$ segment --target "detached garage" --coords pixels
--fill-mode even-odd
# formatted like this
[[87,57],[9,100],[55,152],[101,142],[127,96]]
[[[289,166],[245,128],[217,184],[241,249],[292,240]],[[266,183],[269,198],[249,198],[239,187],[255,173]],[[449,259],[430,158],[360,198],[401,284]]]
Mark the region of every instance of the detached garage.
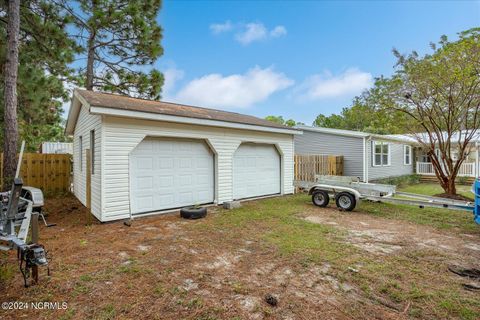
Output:
[[293,136],[302,132],[300,131],[251,116],[217,110],[157,101],[152,101],[77,89],[74,92],[66,126],[66,133],[73,136],[73,187],[75,196],[102,222],[164,212],[195,204],[220,204],[227,201],[293,193]]

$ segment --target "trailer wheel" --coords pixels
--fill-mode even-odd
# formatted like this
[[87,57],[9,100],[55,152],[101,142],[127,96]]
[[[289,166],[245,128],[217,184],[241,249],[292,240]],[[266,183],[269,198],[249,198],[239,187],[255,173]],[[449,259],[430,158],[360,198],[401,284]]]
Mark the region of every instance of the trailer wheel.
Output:
[[313,204],[319,207],[325,207],[328,205],[330,198],[329,200],[329,196],[327,192],[322,190],[317,190],[312,193],[312,200]]
[[355,208],[356,204],[356,200],[354,196],[351,194],[347,192],[342,192],[338,194],[337,194],[335,198],[336,202],[336,206],[340,209],[347,211],[351,211]]

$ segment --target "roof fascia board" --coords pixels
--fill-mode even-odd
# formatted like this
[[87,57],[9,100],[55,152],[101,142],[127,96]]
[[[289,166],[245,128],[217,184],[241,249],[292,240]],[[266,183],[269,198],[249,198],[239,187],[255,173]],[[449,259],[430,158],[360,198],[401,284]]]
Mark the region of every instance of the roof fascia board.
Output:
[[418,144],[418,142],[404,139],[386,136],[375,134],[371,134],[370,136],[375,140],[379,140],[384,141],[393,142],[405,144],[414,145]]
[[87,106],[89,109],[90,105],[77,91],[78,90],[74,90],[72,98],[72,100],[65,128],[65,134],[69,135],[73,135],[76,125],[80,111],[83,105]]
[[296,128],[301,129],[299,130],[309,131],[328,134],[343,136],[347,136],[351,137],[362,138],[371,135],[363,132],[354,132],[338,131],[336,129],[324,128],[317,128],[311,127],[297,126]]
[[110,108],[98,106],[90,106],[90,111],[91,113],[104,115],[150,120],[170,122],[200,125],[221,127],[238,129],[287,134],[302,134],[302,130],[292,129],[286,129],[238,123],[215,120],[204,119],[183,117],[170,115],[151,113],[139,111],[127,110]]

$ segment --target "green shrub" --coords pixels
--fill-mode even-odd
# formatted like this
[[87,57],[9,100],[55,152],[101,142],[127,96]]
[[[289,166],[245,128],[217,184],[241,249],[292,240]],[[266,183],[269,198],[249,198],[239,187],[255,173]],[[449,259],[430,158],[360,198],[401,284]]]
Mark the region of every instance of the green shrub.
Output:
[[457,177],[457,183],[460,184],[465,185],[469,184],[468,181],[469,177],[465,176],[459,176],[461,177]]

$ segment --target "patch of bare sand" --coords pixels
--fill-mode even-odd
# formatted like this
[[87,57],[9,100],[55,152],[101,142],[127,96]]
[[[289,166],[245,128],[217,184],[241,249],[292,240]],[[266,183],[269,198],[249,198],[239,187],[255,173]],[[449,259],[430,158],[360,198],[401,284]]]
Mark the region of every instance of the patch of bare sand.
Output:
[[394,254],[402,250],[409,249],[429,249],[462,260],[467,256],[478,260],[480,257],[480,240],[477,236],[459,233],[455,233],[439,230],[429,226],[415,224],[404,221],[381,218],[358,212],[345,213],[331,208],[318,208],[318,210],[312,210],[305,214],[302,218],[310,222],[332,226],[341,230],[346,231],[346,236],[343,240],[356,247],[373,254],[384,255]]

